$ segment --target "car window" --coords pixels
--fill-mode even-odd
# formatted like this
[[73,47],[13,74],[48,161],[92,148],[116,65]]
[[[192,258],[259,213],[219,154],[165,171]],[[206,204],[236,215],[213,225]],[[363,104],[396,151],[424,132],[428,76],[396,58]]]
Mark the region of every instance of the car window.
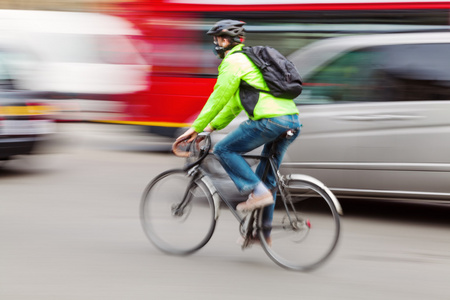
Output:
[[379,47],[378,51],[380,52],[383,58],[378,67],[378,78],[384,88],[386,96],[390,101],[406,101],[429,100],[450,100],[450,61],[447,54],[450,53],[450,44],[423,44],[401,45]]
[[5,62],[6,57],[5,53],[0,51],[0,90],[8,90],[13,89],[13,81],[10,75],[9,71]]
[[357,101],[370,101],[371,97],[371,73],[373,69],[372,65],[376,63],[378,53],[370,49],[360,50],[347,53],[330,63],[317,70],[312,77],[309,78],[305,84],[304,92],[300,99],[302,101],[306,101],[320,103],[327,103]]
[[371,47],[345,53],[333,61],[316,70],[313,75],[306,79],[302,95],[295,101],[300,104],[307,103],[333,103],[379,101],[405,101],[428,100],[450,100],[450,63],[447,57],[450,52],[450,44],[414,44],[412,45],[394,45]]

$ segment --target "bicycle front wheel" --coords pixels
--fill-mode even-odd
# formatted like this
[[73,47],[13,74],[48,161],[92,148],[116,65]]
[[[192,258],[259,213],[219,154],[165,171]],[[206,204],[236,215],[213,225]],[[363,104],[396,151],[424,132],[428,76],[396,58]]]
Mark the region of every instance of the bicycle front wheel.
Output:
[[152,181],[146,188],[142,196],[140,208],[141,221],[143,229],[150,241],[158,248],[167,253],[179,255],[184,255],[189,254],[203,247],[209,240],[214,232],[216,221],[214,203],[211,195],[204,183],[199,180],[195,180],[183,170],[171,170],[161,174]]
[[[340,220],[338,212],[329,191],[325,190],[318,181],[310,180],[305,175],[305,179],[291,179],[286,181],[283,188],[287,199],[279,198],[275,209],[272,224],[263,224],[262,213],[259,222],[260,226],[259,237],[262,242],[265,251],[271,259],[279,265],[285,268],[298,271],[307,271],[316,268],[328,259],[336,247],[340,232]],[[271,239],[267,241],[265,237],[270,232]]]

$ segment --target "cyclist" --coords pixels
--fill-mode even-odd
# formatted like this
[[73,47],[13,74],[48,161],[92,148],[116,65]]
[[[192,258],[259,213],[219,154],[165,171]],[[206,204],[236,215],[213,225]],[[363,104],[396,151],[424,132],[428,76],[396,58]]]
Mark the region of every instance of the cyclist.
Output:
[[[266,163],[263,159],[259,164],[255,173],[241,155],[264,145],[263,154],[268,153],[274,140],[289,129],[295,129],[293,136],[288,136],[278,143],[275,160],[279,167],[288,147],[298,135],[301,127],[298,116],[298,110],[294,102],[288,99],[277,98],[268,93],[261,92],[254,89],[247,89],[240,83],[244,81],[251,86],[261,90],[269,90],[259,70],[245,54],[238,52],[244,47],[245,31],[244,26],[245,22],[234,20],[220,20],[206,34],[213,36],[216,55],[223,60],[218,68],[219,74],[213,91],[198,117],[187,131],[176,139],[175,145],[184,140],[191,141],[202,131],[210,132],[225,128],[244,108],[249,119],[243,123],[215,145],[213,152],[237,187],[240,193],[249,195],[248,200],[237,205],[236,210],[245,212],[264,207],[264,225],[271,225],[274,207],[275,189],[276,183],[273,175],[270,171],[264,182],[261,181]],[[266,239],[270,245],[270,231],[264,233]]]

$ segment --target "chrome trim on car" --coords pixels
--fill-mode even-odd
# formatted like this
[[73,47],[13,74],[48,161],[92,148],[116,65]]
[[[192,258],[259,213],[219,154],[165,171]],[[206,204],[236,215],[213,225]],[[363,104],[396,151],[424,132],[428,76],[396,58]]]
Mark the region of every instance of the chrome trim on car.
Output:
[[333,193],[344,198],[372,199],[393,201],[416,202],[420,203],[425,202],[425,203],[444,204],[449,204],[450,197],[450,193],[417,192],[392,190],[379,190],[359,189],[331,188],[330,189]]
[[432,163],[349,163],[329,162],[325,162],[317,163],[319,162],[305,163],[283,163],[282,167],[301,169],[331,169],[354,170],[375,170],[398,171],[417,171],[440,172],[450,172],[450,164],[442,163],[444,164]]

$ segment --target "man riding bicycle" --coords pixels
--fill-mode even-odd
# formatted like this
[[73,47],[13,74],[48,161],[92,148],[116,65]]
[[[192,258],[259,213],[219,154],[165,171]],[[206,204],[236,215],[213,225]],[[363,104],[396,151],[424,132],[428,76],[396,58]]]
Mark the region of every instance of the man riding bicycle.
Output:
[[[249,195],[248,200],[237,205],[236,210],[246,212],[264,207],[264,224],[271,224],[273,215],[276,183],[273,172],[269,171],[264,182],[261,181],[267,161],[263,160],[259,163],[255,173],[241,155],[264,145],[262,155],[267,154],[275,140],[289,129],[293,129],[294,135],[285,137],[282,141],[277,143],[277,152],[275,156],[275,162],[279,168],[289,145],[293,142],[300,132],[300,124],[298,116],[298,110],[294,102],[290,99],[279,98],[258,90],[270,91],[260,71],[246,55],[240,52],[244,46],[245,28],[245,22],[233,20],[220,20],[206,33],[214,37],[215,51],[218,57],[223,60],[218,68],[219,72],[214,90],[197,118],[189,129],[176,139],[176,144],[186,140],[190,142],[202,131],[210,132],[224,128],[244,109],[249,119],[243,123],[215,145],[213,152],[237,187],[240,193]],[[240,85],[244,81],[255,89],[247,89]],[[270,232],[264,232],[266,239],[270,245]]]

